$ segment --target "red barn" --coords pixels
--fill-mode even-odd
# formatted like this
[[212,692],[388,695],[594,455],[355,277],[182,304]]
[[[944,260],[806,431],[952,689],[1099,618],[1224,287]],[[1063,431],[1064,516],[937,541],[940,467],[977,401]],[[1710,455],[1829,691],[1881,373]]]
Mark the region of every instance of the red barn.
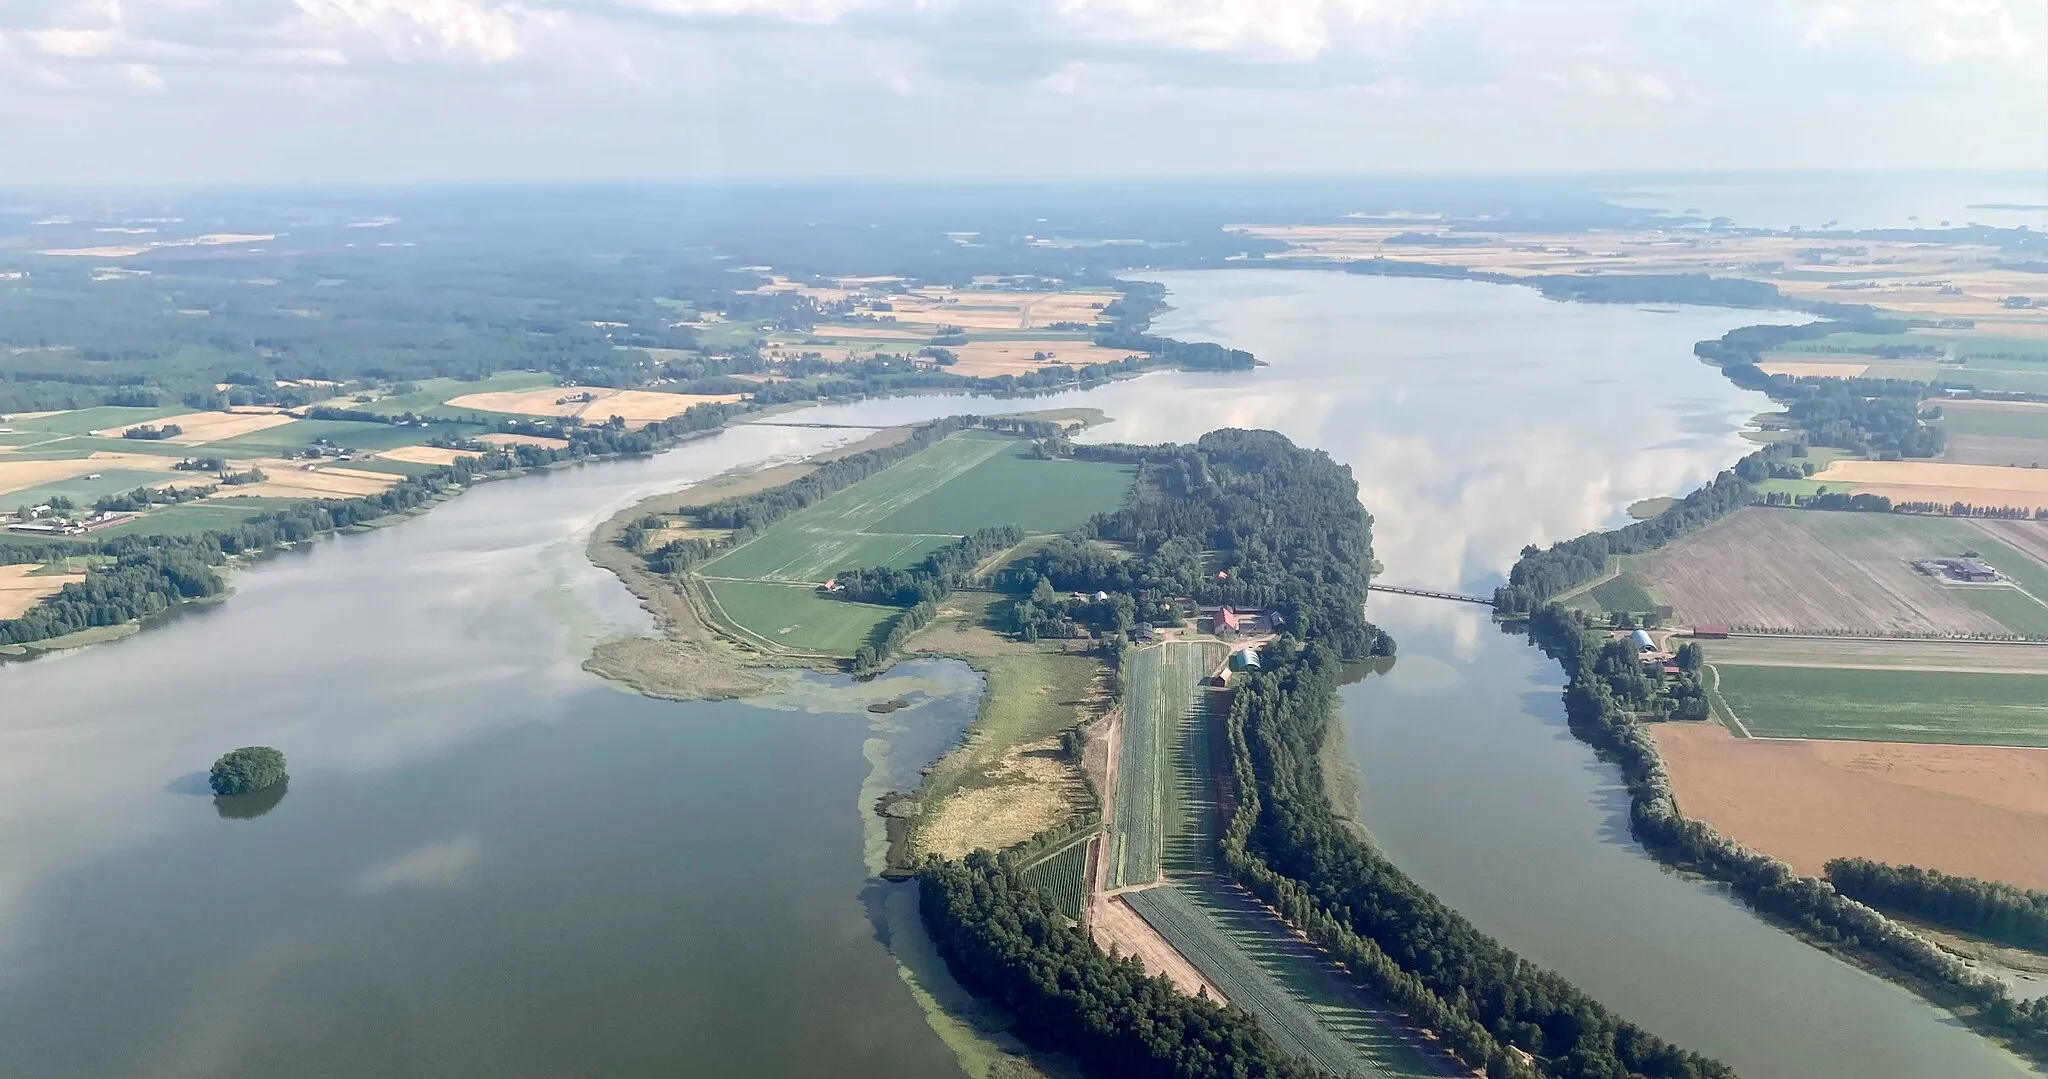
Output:
[[1219,630],[1239,631],[1241,623],[1238,615],[1230,606],[1219,607],[1215,620],[1216,626]]
[[1702,639],[1727,639],[1730,633],[1729,626],[1695,626],[1692,630],[1691,636]]

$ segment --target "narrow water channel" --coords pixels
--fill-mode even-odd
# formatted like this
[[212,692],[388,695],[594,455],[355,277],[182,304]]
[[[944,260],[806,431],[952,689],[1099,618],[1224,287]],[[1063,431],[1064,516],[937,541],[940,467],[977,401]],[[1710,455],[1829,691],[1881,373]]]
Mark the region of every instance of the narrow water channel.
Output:
[[[232,601],[108,647],[0,668],[0,1076],[725,1075],[940,1076],[959,1072],[880,940],[866,801],[945,746],[972,712],[978,687],[957,664],[907,664],[867,691],[809,678],[760,703],[649,702],[608,689],[578,668],[591,640],[645,624],[628,595],[581,556],[590,526],[638,498],[750,461],[809,452],[850,433],[753,426],[659,455],[482,487],[418,520],[269,561],[239,574]],[[826,406],[802,420],[879,424],[959,412],[1090,405],[1116,418],[1091,437],[1140,442],[1191,438],[1218,426],[1274,427],[1353,466],[1390,582],[1485,588],[1520,549],[1612,523],[1631,500],[1688,489],[1745,452],[1738,426],[1768,404],[1691,359],[1692,342],[1762,318],[1757,312],[1555,304],[1521,288],[1306,272],[1236,271],[1166,276],[1175,306],[1158,330],[1252,348],[1270,366],[1235,374],[1161,374],[1027,403],[930,396]],[[1666,1036],[1731,1062],[1749,1077],[2016,1076],[2024,1071],[1929,1007],[1768,927],[1713,890],[1661,871],[1627,839],[1616,775],[1562,729],[1555,669],[1472,607],[1376,599],[1372,612],[1402,640],[1394,671],[1346,690],[1346,727],[1364,779],[1363,819],[1401,864],[1486,930]],[[260,818],[223,819],[195,775],[225,748],[277,744],[292,758],[291,790]],[[873,692],[919,702],[883,720],[860,709]]]

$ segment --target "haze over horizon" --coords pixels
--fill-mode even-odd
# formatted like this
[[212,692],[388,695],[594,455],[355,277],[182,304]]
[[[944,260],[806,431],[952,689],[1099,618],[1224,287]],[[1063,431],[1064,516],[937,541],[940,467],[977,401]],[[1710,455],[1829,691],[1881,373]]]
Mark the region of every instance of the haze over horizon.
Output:
[[1805,0],[1769,6],[1718,0],[1677,8],[1644,0],[1573,0],[1509,5],[1439,0],[7,0],[0,16],[0,184],[1063,177],[1375,173],[2048,168],[2048,0]]

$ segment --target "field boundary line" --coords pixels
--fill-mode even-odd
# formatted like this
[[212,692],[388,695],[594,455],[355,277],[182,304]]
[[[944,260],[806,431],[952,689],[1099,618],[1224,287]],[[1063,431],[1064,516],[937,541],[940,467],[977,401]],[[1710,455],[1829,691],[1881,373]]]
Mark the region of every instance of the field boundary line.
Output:
[[1601,585],[1618,578],[1622,568],[1621,555],[1608,555],[1605,572],[1601,576],[1561,593],[1552,596],[1547,602],[1562,603],[1588,592]]
[[2008,639],[2000,638],[1939,637],[1919,636],[1904,637],[1880,636],[1867,636],[1810,632],[1771,633],[1750,631],[1731,631],[1727,637],[1760,640],[1812,640],[1912,644],[1944,644],[1994,646],[2023,646],[2048,647],[2048,641],[2018,637]]
[[1711,707],[1725,717],[1728,722],[1733,724],[1733,732],[1739,737],[1746,739],[1755,738],[1719,691],[1719,670],[1713,663],[1705,663],[1702,668],[1712,676],[1703,683]]

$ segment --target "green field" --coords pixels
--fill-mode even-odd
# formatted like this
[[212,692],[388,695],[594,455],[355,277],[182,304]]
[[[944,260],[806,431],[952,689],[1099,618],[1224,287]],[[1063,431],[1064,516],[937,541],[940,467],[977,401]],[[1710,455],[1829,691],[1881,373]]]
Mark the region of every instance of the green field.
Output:
[[217,482],[211,472],[172,473],[123,469],[110,469],[97,474],[99,479],[88,479],[83,476],[72,477],[31,488],[14,491],[0,497],[0,503],[9,507],[41,505],[58,496],[69,498],[79,507],[89,507],[100,497],[132,491],[137,487],[175,482],[182,486],[200,487]]
[[1023,870],[1023,878],[1029,884],[1045,891],[1052,896],[1066,916],[1078,922],[1081,918],[1086,889],[1086,870],[1091,844],[1084,840],[1072,844]]
[[2029,410],[1999,410],[1959,408],[1951,406],[1943,410],[1942,425],[1951,435],[2048,439],[2048,408]]
[[849,656],[861,646],[872,642],[902,612],[898,608],[848,602],[827,597],[807,586],[755,581],[711,580],[705,583],[713,598],[714,614],[756,646],[820,655]]
[[25,418],[10,420],[4,425],[15,428],[16,432],[44,432],[82,435],[91,431],[125,427],[195,411],[185,406],[140,408],[109,406],[96,406],[38,418]]
[[1637,575],[1624,569],[1622,573],[1592,588],[1588,594],[1604,611],[1637,613],[1653,611],[1658,605],[1644,587]]
[[1957,586],[1958,596],[1971,607],[1992,617],[2014,633],[2030,637],[2048,637],[2048,606],[2033,596],[2016,588],[1999,586]]
[[2048,675],[1866,670],[1716,664],[1718,694],[1753,736],[1967,744],[2048,746]]
[[549,373],[531,371],[506,371],[476,380],[463,380],[451,378],[433,378],[414,381],[412,392],[388,396],[369,403],[346,402],[336,406],[395,416],[408,412],[432,418],[462,418],[477,410],[446,406],[445,402],[451,398],[474,393],[511,391],[554,386],[557,379]]
[[857,605],[815,594],[812,588],[848,569],[882,566],[908,567],[971,530],[1010,523],[1036,534],[1062,532],[1120,503],[1133,481],[1129,471],[1116,466],[1060,461],[1038,461],[1023,457],[1028,441],[981,430],[962,431],[769,527],[757,537],[697,568],[716,601],[717,617],[749,640],[817,654],[849,655],[897,613],[895,609]]
[[1116,888],[1156,881],[1160,875],[1168,816],[1173,806],[1174,751],[1180,730],[1195,707],[1199,681],[1209,673],[1209,647],[1197,642],[1171,642],[1134,651],[1129,659],[1115,796],[1116,813],[1107,841],[1111,843],[1107,887]]
[[322,437],[343,448],[374,451],[424,443],[433,434],[450,435],[467,432],[466,428],[459,432],[443,424],[433,429],[344,420],[297,420],[292,422],[208,444],[202,450],[189,448],[186,452],[213,452],[259,456],[287,450],[302,450]]
[[1400,1024],[1270,915],[1232,887],[1214,879],[1125,893],[1125,901],[1227,997],[1232,1005],[1251,1013],[1282,1047],[1336,1076],[1450,1076],[1396,1034]]

